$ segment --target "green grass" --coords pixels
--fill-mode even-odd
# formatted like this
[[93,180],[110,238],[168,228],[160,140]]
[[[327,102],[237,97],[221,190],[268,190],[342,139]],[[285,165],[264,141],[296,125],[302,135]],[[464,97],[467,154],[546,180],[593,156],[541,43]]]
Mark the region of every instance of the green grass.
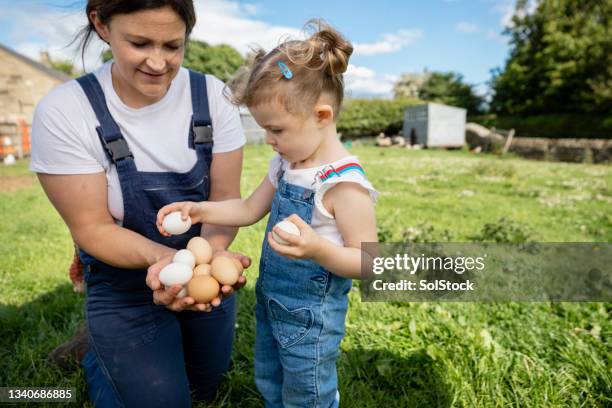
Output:
[[[351,293],[346,335],[338,365],[342,405],[348,407],[506,407],[612,406],[611,344],[612,340],[611,303],[363,303],[356,290]],[[465,152],[417,151],[355,147],[372,182],[381,193],[377,211],[381,239],[421,241],[433,240],[468,241],[495,232],[502,241],[516,236],[551,242],[587,241],[612,242],[612,167],[527,161],[521,159],[471,155]],[[65,375],[45,362],[46,355],[69,336],[82,320],[83,295],[73,293],[66,271],[73,253],[69,233],[37,184],[27,185],[21,190],[0,194],[1,223],[0,228],[0,329],[0,386],[64,386],[77,388],[79,405],[86,404],[85,383],[81,371]],[[249,284],[239,293],[239,314],[232,366],[213,406],[261,407],[262,403],[253,382],[252,351],[255,333],[253,307],[260,244],[265,225],[263,221],[253,227],[241,230],[232,248],[253,257],[254,265],[247,273]],[[249,193],[264,176],[271,152],[264,146],[246,148],[242,192]],[[21,162],[17,166],[0,168],[0,178],[6,180],[27,175],[27,163]]]

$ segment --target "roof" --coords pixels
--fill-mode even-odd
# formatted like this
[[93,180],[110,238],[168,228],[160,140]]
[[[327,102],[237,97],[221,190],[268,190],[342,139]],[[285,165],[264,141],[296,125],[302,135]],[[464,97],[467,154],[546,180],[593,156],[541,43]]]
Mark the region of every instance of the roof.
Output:
[[65,74],[43,64],[14,51],[0,43],[0,49],[17,58],[23,62],[26,63],[36,69],[45,73],[50,76],[63,82],[73,79],[71,77]]

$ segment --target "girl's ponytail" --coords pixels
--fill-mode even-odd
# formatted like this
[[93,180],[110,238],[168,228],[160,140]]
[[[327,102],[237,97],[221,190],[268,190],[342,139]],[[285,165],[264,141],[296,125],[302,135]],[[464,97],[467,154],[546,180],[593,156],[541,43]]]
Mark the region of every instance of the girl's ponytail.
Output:
[[247,68],[241,69],[228,84],[228,88],[231,92],[230,101],[239,105],[253,106],[274,100],[282,103],[289,113],[307,113],[314,105],[323,93],[331,97],[335,118],[337,118],[344,96],[344,88],[343,73],[347,71],[349,60],[354,47],[337,31],[321,19],[313,19],[306,24],[305,31],[312,33],[307,40],[287,40],[268,53],[258,50],[249,63]]
[[318,25],[318,29],[311,37],[308,41],[313,44],[318,51],[315,55],[319,56],[322,61],[322,67],[328,75],[333,76],[343,74],[347,69],[349,59],[353,51],[353,45],[342,37],[343,36],[330,26],[320,20],[315,20],[312,22]]

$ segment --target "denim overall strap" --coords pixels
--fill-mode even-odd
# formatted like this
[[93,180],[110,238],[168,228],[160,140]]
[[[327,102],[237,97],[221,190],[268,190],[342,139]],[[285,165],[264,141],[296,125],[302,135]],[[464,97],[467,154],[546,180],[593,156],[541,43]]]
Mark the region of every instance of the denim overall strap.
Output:
[[[99,82],[93,73],[89,73],[76,79],[84,92],[98,120],[99,124],[96,130],[102,145],[110,161],[116,165],[119,174],[121,185],[128,180],[121,180],[121,175],[120,168],[131,171],[136,171],[136,169],[133,156],[123,136],[119,127],[111,115],[107,105],[105,95]],[[80,249],[80,258],[85,265],[96,263],[98,261],[85,252]],[[127,199],[130,199],[129,192],[122,191],[125,202],[126,198],[125,194],[128,193]]]
[[207,92],[206,78],[203,74],[190,70],[190,79],[192,103],[193,110],[192,123],[192,130],[189,142],[190,147],[195,148],[194,144],[203,144],[212,143],[213,135],[213,130],[210,116]]
[[[119,127],[112,117],[108,109],[104,94],[100,84],[94,74],[91,73],[84,76],[77,78],[77,82],[81,85],[100,124],[96,129],[102,144],[111,162],[117,166],[123,166],[135,169],[133,156],[123,136]],[[118,164],[124,160],[126,164]]]
[[137,171],[135,164],[133,155],[118,125],[113,118],[108,108],[105,96],[101,86],[94,74],[90,73],[77,79],[87,97],[100,125],[96,129],[103,147],[109,159],[116,167],[121,187],[124,202],[128,202],[133,199],[130,189],[123,188],[130,182],[129,177]]
[[203,74],[190,70],[190,79],[192,106],[193,112],[189,140],[189,147],[196,150],[198,157],[198,162],[204,165],[206,172],[204,178],[206,182],[204,187],[205,193],[205,200],[207,200],[210,193],[210,185],[209,180],[210,168],[212,161],[213,137],[213,126],[210,115],[206,78]]

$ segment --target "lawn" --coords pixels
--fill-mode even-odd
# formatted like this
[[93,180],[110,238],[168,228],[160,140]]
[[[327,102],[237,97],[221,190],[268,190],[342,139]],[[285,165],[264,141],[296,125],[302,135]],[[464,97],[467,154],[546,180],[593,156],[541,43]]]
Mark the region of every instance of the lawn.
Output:
[[[338,365],[342,407],[501,407],[612,406],[612,322],[612,303],[362,303],[357,289],[351,293],[346,335]],[[545,242],[612,242],[612,166],[527,161],[511,157],[475,156],[463,151],[417,151],[356,146],[351,150],[359,156],[371,181],[381,193],[376,210],[381,241],[455,241],[490,240],[507,241],[528,239]],[[50,350],[70,336],[83,319],[83,296],[73,292],[66,272],[73,252],[69,233],[23,161],[12,167],[0,167],[0,252],[0,330],[0,386],[34,386],[75,387],[79,405],[87,404],[82,372],[64,374],[44,361]],[[253,257],[254,265],[246,272],[250,282],[239,294],[239,311],[232,366],[213,406],[262,407],[253,379],[252,361],[255,326],[253,310],[260,244],[265,221],[241,230],[232,248]],[[271,153],[264,145],[246,148],[242,192],[248,195],[265,174]]]

